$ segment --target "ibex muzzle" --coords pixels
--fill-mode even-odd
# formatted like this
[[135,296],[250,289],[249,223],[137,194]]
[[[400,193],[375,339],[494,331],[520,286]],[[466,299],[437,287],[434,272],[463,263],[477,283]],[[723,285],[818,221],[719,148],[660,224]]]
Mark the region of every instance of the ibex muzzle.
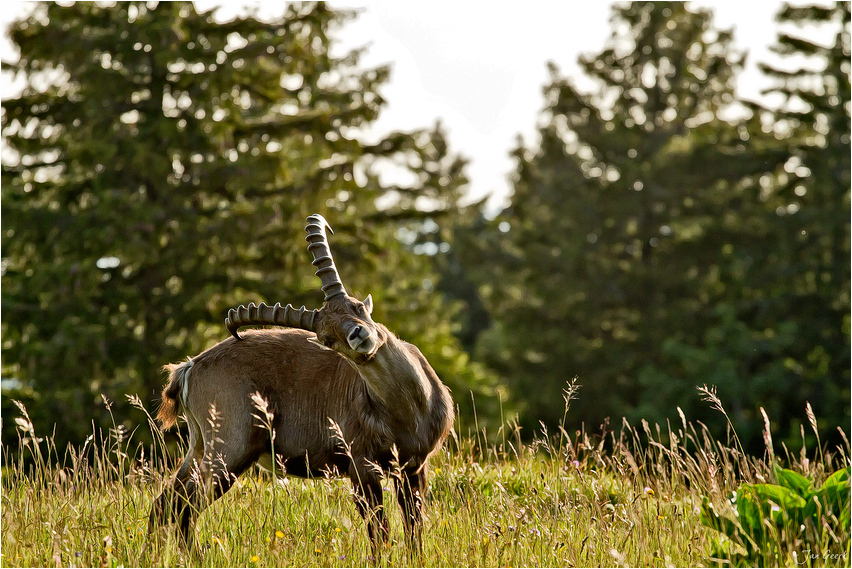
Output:
[[[372,321],[373,301],[370,295],[362,302],[346,293],[330,252],[326,230],[332,231],[323,217],[317,214],[308,217],[307,240],[325,297],[320,310],[265,304],[230,309],[225,323],[232,337],[182,364],[165,366],[170,374],[158,416],[165,429],[175,424],[179,406],[184,410],[189,430],[189,449],[180,470],[152,507],[151,527],[170,521],[177,521],[182,538],[189,543],[196,516],[209,502],[198,488],[201,483],[213,488],[213,500],[228,490],[238,476],[259,459],[271,459],[269,433],[274,431],[274,459],[291,475],[309,477],[335,472],[351,477],[357,509],[368,522],[368,532],[374,547],[388,536],[383,505],[381,477],[396,463],[401,472],[393,477],[409,543],[419,543],[422,503],[427,481],[427,458],[440,448],[453,423],[453,406],[448,390],[416,347],[398,339],[384,326]],[[266,402],[268,425],[258,421],[257,396]],[[285,327],[271,330],[250,330],[239,336],[239,327],[261,325]],[[218,414],[218,428],[208,418],[212,407]]]

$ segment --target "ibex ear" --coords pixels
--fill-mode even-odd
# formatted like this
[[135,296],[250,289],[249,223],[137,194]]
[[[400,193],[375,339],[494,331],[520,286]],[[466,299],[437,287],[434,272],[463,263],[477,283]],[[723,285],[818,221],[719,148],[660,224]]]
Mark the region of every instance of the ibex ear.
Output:
[[308,337],[307,340],[308,342],[316,345],[325,350],[334,351],[319,340],[318,338],[314,337]]
[[363,303],[368,314],[372,314],[373,308],[373,300],[371,294],[369,294],[366,298],[363,302]]

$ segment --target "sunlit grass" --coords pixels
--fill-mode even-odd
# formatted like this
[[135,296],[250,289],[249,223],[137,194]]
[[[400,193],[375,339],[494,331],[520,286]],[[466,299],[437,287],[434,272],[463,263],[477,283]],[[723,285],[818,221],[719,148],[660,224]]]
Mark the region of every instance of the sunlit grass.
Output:
[[[342,566],[707,566],[714,533],[699,522],[699,507],[704,496],[723,509],[731,493],[742,483],[770,480],[774,455],[758,458],[744,455],[737,446],[715,440],[704,428],[684,421],[678,427],[623,424],[618,430],[595,436],[580,432],[542,433],[532,444],[522,445],[509,424],[497,436],[498,443],[486,445],[483,437],[453,439],[432,459],[422,555],[413,554],[404,547],[401,518],[388,480],[384,500],[390,514],[392,542],[377,560],[371,557],[364,524],[354,509],[350,483],[344,479],[278,479],[256,468],[245,474],[230,492],[201,515],[196,531],[199,552],[187,555],[172,538],[152,539],[147,534],[147,514],[172,472],[133,445],[132,438],[115,428],[106,438],[93,437],[82,450],[66,454],[63,468],[53,467],[57,454],[50,440],[38,441],[24,412],[17,424],[21,433],[21,453],[3,450],[2,566]],[[836,468],[848,465],[848,448],[818,453],[819,460],[787,457],[784,465],[820,481]],[[162,453],[162,441],[153,448]]]

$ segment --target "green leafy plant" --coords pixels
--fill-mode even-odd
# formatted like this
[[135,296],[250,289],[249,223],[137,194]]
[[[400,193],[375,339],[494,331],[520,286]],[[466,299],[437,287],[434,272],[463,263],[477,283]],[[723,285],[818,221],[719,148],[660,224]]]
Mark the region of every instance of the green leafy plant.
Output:
[[774,470],[777,484],[742,484],[730,500],[730,515],[720,515],[708,497],[703,498],[700,518],[703,524],[723,534],[722,538],[714,540],[712,561],[720,564],[738,566],[799,566],[847,564],[850,544],[850,471],[848,467],[833,474],[817,489],[812,480],[796,472],[776,466]]

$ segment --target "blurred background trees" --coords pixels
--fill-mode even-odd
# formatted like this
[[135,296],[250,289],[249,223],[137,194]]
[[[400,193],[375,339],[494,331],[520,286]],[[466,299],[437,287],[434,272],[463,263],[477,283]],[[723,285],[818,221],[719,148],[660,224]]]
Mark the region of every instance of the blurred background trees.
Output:
[[[716,385],[741,438],[755,450],[762,444],[760,406],[766,409],[780,438],[798,439],[806,401],[810,401],[831,440],[840,440],[835,427],[849,423],[849,6],[784,8],[779,20],[826,24],[828,46],[795,36],[780,34],[778,52],[788,55],[803,54],[812,59],[799,69],[763,69],[774,76],[788,103],[775,111],[737,100],[733,82],[744,60],[729,31],[713,27],[711,12],[674,3],[633,2],[613,9],[613,35],[601,52],[579,58],[584,71],[599,87],[587,94],[552,67],[538,145],[517,147],[513,203],[491,221],[481,217],[457,232],[462,262],[447,265],[465,267],[466,280],[475,283],[493,324],[473,341],[474,354],[507,380],[521,406],[521,425],[535,431],[540,420],[552,427],[563,421],[565,384],[576,376],[583,389],[567,420],[570,426],[596,430],[606,417],[679,422],[677,407],[721,431],[726,420],[697,397],[696,384]],[[473,318],[462,329],[477,332]]]
[[[776,48],[786,65],[762,66],[783,103],[771,109],[740,99],[733,86],[745,59],[731,32],[714,26],[711,11],[677,3],[624,3],[613,8],[612,35],[600,52],[582,56],[579,63],[596,87],[586,92],[552,65],[538,143],[517,145],[512,205],[492,218],[480,204],[461,208],[465,185],[464,158],[452,151],[441,127],[394,133],[369,144],[362,135],[382,110],[381,85],[389,80],[389,68],[363,69],[359,51],[333,57],[334,33],[354,15],[314,3],[292,5],[278,22],[247,16],[221,24],[189,3],[45,4],[10,30],[22,58],[5,66],[28,80],[21,96],[3,101],[2,238],[3,411],[14,414],[11,397],[26,400],[40,434],[57,424],[57,443],[81,442],[95,424],[110,425],[100,394],[116,402],[115,415],[130,426],[141,418],[124,406],[124,395],[137,393],[152,407],[163,382],[160,366],[205,349],[226,336],[221,320],[229,307],[252,300],[317,306],[321,298],[302,238],[305,216],[323,212],[336,230],[332,245],[348,291],[377,300],[376,318],[421,348],[460,404],[463,431],[474,425],[471,391],[482,427],[500,419],[517,411],[526,436],[563,422],[565,384],[576,376],[582,388],[566,425],[595,430],[608,419],[676,419],[678,408],[720,430],[724,420],[699,400],[695,385],[716,385],[742,440],[754,446],[760,439],[759,406],[767,410],[781,438],[797,437],[806,401],[811,401],[826,439],[850,422],[849,5],[783,7],[778,20],[800,26],[780,33]],[[821,30],[818,43],[789,30]],[[15,440],[7,420],[3,443]]]
[[[83,440],[92,424],[109,424],[100,393],[117,403],[116,416],[128,417],[124,394],[137,393],[151,405],[163,386],[162,365],[198,352],[227,336],[222,323],[227,308],[250,301],[285,302],[319,307],[322,298],[303,238],[306,215],[323,212],[337,232],[332,245],[349,292],[374,295],[377,319],[420,348],[469,412],[469,390],[489,394],[496,380],[471,363],[451,333],[447,318],[453,307],[430,290],[435,278],[429,257],[414,255],[405,243],[423,227],[439,227],[455,214],[464,162],[450,151],[440,129],[394,133],[372,145],[360,142],[354,133],[376,119],[383,103],[377,88],[388,79],[389,68],[358,69],[358,51],[336,59],[330,53],[333,31],[352,15],[332,12],[322,4],[291,5],[281,21],[268,23],[246,16],[221,25],[189,3],[130,2],[107,6],[91,3],[45,4],[11,31],[22,57],[12,68],[29,79],[21,96],[3,102],[3,133],[12,157],[3,163],[3,375],[21,383],[4,396],[4,409],[11,407],[10,396],[32,399],[30,410],[43,433],[59,420],[58,443]],[[401,172],[397,181],[382,181],[377,170],[388,163]]]

